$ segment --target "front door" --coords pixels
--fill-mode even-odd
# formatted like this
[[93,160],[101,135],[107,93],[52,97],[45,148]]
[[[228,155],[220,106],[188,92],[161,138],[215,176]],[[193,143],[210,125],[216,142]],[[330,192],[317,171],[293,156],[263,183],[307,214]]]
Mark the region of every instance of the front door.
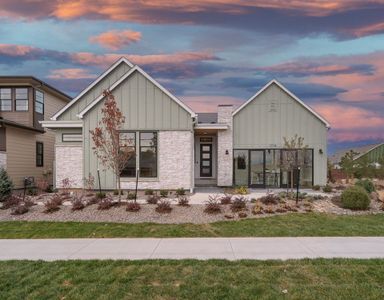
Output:
[[200,177],[212,177],[212,144],[200,144]]

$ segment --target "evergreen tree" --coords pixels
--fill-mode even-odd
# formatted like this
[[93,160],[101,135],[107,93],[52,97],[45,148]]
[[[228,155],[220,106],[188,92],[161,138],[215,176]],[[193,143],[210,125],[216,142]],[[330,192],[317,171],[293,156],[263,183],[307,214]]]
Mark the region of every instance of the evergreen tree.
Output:
[[5,200],[11,195],[13,187],[13,185],[12,181],[8,175],[5,169],[1,168],[0,169],[0,201],[4,201]]

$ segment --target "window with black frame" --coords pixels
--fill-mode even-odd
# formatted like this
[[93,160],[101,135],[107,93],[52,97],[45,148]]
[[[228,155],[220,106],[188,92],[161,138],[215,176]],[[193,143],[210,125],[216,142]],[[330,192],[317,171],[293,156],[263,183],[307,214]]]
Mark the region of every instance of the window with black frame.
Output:
[[121,132],[119,136],[120,142],[120,151],[126,151],[133,152],[133,153],[122,171],[120,176],[123,177],[136,177],[136,136],[135,132]]
[[42,114],[44,114],[44,93],[42,91],[36,90],[35,93],[35,112]]
[[140,132],[140,139],[139,143],[140,149],[140,160],[139,164],[140,168],[140,177],[157,177],[157,132]]
[[16,88],[15,91],[15,110],[18,111],[28,111],[28,88]]
[[44,144],[41,142],[36,142],[36,166],[39,167],[43,167],[44,165]]

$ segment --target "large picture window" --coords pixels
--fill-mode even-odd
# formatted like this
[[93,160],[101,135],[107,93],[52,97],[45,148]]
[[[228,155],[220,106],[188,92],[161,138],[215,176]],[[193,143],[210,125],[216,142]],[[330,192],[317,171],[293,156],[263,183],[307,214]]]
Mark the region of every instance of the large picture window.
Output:
[[12,92],[11,88],[0,88],[0,111],[12,111]]
[[15,109],[17,111],[28,111],[28,88],[16,88],[15,91],[15,104],[16,102]]
[[134,154],[130,158],[125,166],[125,167],[121,173],[121,177],[135,177],[136,175],[136,136],[135,132],[123,132],[121,133],[120,134],[120,150],[123,151],[133,151]]
[[140,177],[157,177],[157,132],[140,132]]
[[35,112],[42,114],[44,114],[44,93],[42,91],[36,90],[35,91]]

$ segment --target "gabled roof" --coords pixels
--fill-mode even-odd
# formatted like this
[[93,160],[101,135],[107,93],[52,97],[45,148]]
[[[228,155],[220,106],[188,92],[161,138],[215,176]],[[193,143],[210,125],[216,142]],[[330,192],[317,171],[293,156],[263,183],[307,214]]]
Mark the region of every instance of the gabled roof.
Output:
[[123,62],[127,64],[131,68],[135,66],[128,60],[124,57],[122,57],[117,61],[108,69],[103,73],[94,81],[87,87],[76,97],[70,102],[66,105],[52,117],[51,116],[51,120],[57,120],[58,117],[62,114],[70,107],[74,104],[84,95],[103,79],[109,74],[118,66]]
[[269,82],[263,87],[255,94],[234,111],[232,115],[234,116],[251,102],[258,96],[262,93],[270,86],[273,84],[275,84],[279,87],[295,100],[315,116],[321,121],[323,122],[328,129],[330,128],[330,124],[322,117],[309,106],[292,93],[279,82],[274,79]]
[[330,161],[334,164],[336,164],[340,163],[342,157],[348,152],[352,150],[354,152],[359,154],[353,159],[355,160],[359,158],[382,145],[384,145],[384,143],[379,143],[377,144],[372,144],[344,149],[338,151],[329,157]]
[[[136,65],[130,70],[125,74],[108,89],[112,91],[117,87],[126,79],[130,76],[136,71],[140,73],[163,92],[178,104],[182,107],[189,113],[190,113],[191,117],[195,117],[196,115],[189,107],[173,95],[167,90],[159,83],[155,80],[148,74],[138,66]],[[94,100],[83,109],[77,116],[81,118],[98,103],[104,98],[104,95],[100,95],[99,97]]]

